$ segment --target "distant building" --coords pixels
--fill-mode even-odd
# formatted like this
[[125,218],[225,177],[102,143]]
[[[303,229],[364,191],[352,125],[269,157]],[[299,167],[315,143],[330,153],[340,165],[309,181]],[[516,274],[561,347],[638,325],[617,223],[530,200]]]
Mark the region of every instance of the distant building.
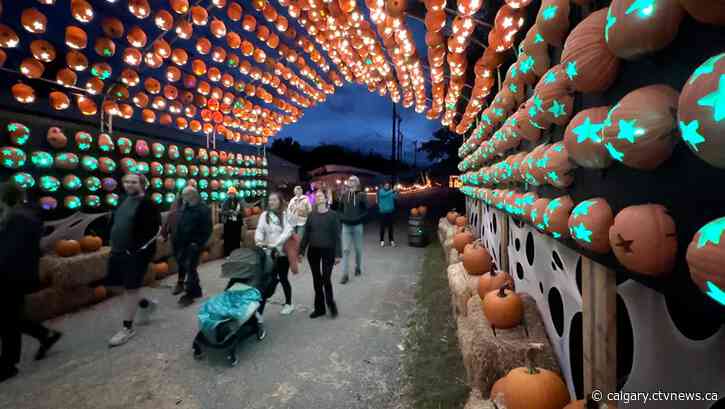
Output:
[[267,155],[269,175],[269,186],[273,189],[280,189],[285,190],[293,188],[295,185],[300,183],[301,177],[300,166],[268,152]]
[[389,176],[379,172],[349,166],[339,165],[326,165],[308,172],[311,179],[310,182],[318,185],[324,183],[333,188],[338,185],[343,183],[348,178],[353,175],[357,176],[360,180],[362,187],[370,187],[380,184],[385,180],[389,178]]

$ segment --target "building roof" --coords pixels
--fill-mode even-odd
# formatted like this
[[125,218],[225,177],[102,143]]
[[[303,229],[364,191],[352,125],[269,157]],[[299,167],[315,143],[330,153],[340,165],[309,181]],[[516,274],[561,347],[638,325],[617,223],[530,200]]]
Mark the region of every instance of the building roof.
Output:
[[307,173],[311,176],[321,176],[326,174],[339,173],[360,175],[371,177],[385,177],[386,175],[382,173],[366,169],[359,168],[350,166],[332,164],[330,165],[325,165],[310,171]]

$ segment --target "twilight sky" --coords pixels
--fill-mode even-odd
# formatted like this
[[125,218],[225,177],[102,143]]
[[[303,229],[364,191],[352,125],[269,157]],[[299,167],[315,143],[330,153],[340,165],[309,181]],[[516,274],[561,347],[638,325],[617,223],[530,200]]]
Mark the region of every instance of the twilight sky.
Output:
[[[297,123],[283,127],[276,137],[291,137],[306,146],[313,146],[323,143],[334,143],[365,152],[372,150],[390,156],[391,146],[392,114],[392,102],[388,95],[382,97],[375,93],[369,93],[366,87],[347,83],[323,103],[311,109],[305,110],[304,115]],[[402,117],[401,128],[404,135],[406,161],[412,161],[412,141],[417,139],[419,143],[430,138],[433,132],[441,126],[439,119],[432,121],[426,119],[425,113],[419,114],[411,108],[406,110],[398,103],[398,113]],[[422,22],[409,18],[406,21],[413,33],[417,48],[422,61],[426,61],[427,49],[424,41],[425,28]],[[430,97],[429,78],[426,78],[427,95]],[[425,75],[429,75],[428,71],[424,71]],[[423,158],[420,153],[418,159]]]

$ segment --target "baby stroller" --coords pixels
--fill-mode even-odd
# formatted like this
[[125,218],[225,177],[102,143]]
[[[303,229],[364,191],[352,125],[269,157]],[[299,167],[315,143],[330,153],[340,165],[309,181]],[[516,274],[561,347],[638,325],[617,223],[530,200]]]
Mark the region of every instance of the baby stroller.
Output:
[[255,314],[271,282],[271,276],[264,273],[264,251],[260,249],[238,249],[233,251],[222,266],[222,277],[228,277],[229,281],[225,291],[206,301],[200,308],[198,314],[199,330],[192,344],[194,359],[202,359],[205,355],[205,349],[221,350],[230,365],[235,366],[238,362],[236,351],[238,344],[255,333],[261,341],[258,331],[260,327]]

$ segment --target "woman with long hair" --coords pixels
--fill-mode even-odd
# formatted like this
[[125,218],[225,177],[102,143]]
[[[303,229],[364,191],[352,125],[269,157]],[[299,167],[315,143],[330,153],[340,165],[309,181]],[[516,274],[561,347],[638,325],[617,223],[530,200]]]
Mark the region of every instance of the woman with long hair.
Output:
[[23,204],[22,193],[13,184],[5,183],[0,188],[0,255],[0,310],[4,316],[0,326],[0,338],[2,346],[2,352],[0,356],[0,382],[13,377],[18,373],[16,366],[20,361],[22,344],[21,333],[29,334],[40,342],[40,347],[35,356],[36,361],[43,359],[48,351],[61,337],[61,333],[47,328],[40,324],[29,320],[24,315],[24,296],[36,289],[40,282],[38,273],[39,261],[41,255],[40,244],[43,233],[43,224],[34,210]]
[[275,292],[277,284],[281,283],[285,297],[285,304],[281,311],[284,316],[290,314],[295,310],[292,301],[292,290],[289,278],[290,264],[285,251],[284,246],[293,233],[294,224],[286,210],[287,207],[280,192],[272,192],[268,198],[267,209],[260,215],[255,234],[255,242],[258,247],[265,249],[268,259],[272,259],[273,265],[272,270],[273,280],[259,310],[260,314],[264,311],[265,299],[271,297]]
[[312,207],[308,199],[305,195],[301,186],[296,186],[294,189],[294,196],[290,201],[287,210],[294,222],[294,231],[301,239],[303,236],[308,215],[312,211]]
[[342,256],[341,233],[341,225],[338,214],[328,207],[324,192],[318,190],[315,210],[309,217],[305,226],[305,231],[300,248],[300,259],[309,245],[308,258],[313,277],[313,282],[315,294],[314,311],[309,317],[313,319],[325,315],[327,308],[333,318],[337,316],[338,310],[333,295],[331,276],[334,265],[338,264]]

